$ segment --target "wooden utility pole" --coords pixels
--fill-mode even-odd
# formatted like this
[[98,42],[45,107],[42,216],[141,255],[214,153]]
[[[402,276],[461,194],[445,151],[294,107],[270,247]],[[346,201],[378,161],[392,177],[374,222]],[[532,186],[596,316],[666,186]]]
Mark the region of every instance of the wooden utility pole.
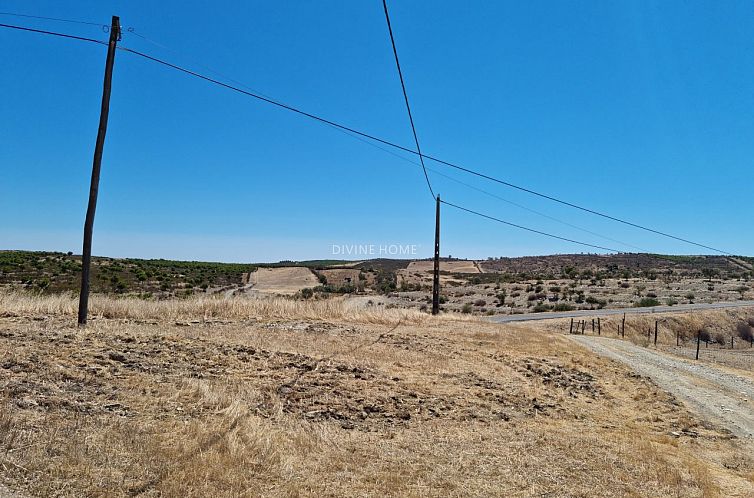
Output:
[[85,219],[82,258],[82,264],[81,285],[78,314],[78,326],[85,326],[87,321],[92,238],[98,191],[102,156],[108,121],[112,76],[117,42],[121,39],[121,29],[118,16],[113,16],[110,33],[104,78],[99,125],[94,154],[88,206]]
[[441,202],[439,194],[437,195],[436,202],[436,220],[435,233],[434,256],[433,288],[432,303],[432,314],[436,316],[439,312],[440,282],[440,260],[439,262],[440,254],[440,206]]

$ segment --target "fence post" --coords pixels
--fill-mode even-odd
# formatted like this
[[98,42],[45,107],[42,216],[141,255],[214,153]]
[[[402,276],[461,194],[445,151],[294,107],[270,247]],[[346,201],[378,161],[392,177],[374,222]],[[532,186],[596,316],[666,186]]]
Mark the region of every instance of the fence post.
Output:
[[624,339],[625,337],[625,325],[626,319],[626,315],[625,311],[623,316],[622,323],[622,330],[621,334]]
[[699,359],[700,341],[700,333],[698,330],[697,337],[697,343],[696,354],[696,358],[694,359],[698,360]]
[[585,320],[582,320],[581,326],[582,325],[581,335],[584,335],[585,331],[585,326],[586,324]]
[[602,336],[601,335],[601,321],[599,317],[597,319],[597,327],[598,335]]
[[573,327],[574,321],[573,316],[570,320],[570,325],[569,334],[573,334]]
[[655,347],[657,345],[658,333],[658,322],[656,319],[655,324],[654,339],[654,343]]
[[595,320],[596,319],[592,318],[592,333],[594,336],[595,328]]

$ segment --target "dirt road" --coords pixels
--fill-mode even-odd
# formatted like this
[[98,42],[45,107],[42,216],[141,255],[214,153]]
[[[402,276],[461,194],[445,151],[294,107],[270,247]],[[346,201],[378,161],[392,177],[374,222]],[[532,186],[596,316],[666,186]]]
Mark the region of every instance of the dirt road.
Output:
[[661,387],[677,397],[703,418],[726,428],[738,437],[754,447],[754,383],[751,379],[711,365],[674,357],[621,340],[583,336],[568,336],[597,353],[629,365],[639,374],[649,377]]

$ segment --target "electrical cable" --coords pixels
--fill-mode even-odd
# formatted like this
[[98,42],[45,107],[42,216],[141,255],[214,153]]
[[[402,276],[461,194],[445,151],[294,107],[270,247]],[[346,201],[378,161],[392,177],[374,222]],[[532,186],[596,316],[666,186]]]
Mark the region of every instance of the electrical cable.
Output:
[[410,105],[400,64],[389,15],[386,0],[383,0],[383,6],[393,52],[398,73],[404,98],[412,131],[416,146],[416,151],[419,157],[426,181],[426,182],[434,201],[435,194],[430,181],[424,161],[415,127]]
[[[163,60],[126,47],[119,46],[118,50],[122,50],[190,75],[257,99],[337,128],[374,141],[436,162],[467,173],[549,200],[598,216],[623,224],[659,235],[720,253],[727,256],[732,256],[732,253],[635,223],[594,210],[496,178],[486,174],[425,154],[341,124],[269,98],[239,88]],[[107,43],[94,39],[50,31],[5,24],[0,24],[1,27],[39,33],[107,45]]]

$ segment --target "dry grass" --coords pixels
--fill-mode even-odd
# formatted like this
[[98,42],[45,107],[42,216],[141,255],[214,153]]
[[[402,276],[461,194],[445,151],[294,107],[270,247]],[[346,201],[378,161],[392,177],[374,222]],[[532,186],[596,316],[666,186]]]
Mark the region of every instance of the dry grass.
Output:
[[[28,298],[4,295],[0,305],[0,413],[0,475],[10,487],[41,496],[688,496],[751,496],[754,491],[749,454],[724,432],[702,423],[655,386],[617,364],[598,358],[562,336],[530,327],[410,317],[395,329],[391,309],[380,319],[332,302],[265,304],[235,300],[203,300],[131,304],[97,298],[95,310],[102,316],[83,331],[71,326],[74,307],[71,298]],[[190,322],[185,314],[201,318],[208,309],[224,319]],[[676,438],[668,434],[684,430],[693,435]],[[316,306],[335,306],[334,316]]]
[[[224,298],[220,296],[200,296],[183,299],[159,300],[144,300],[133,298],[123,298],[101,295],[92,295],[89,306],[90,317],[111,319],[164,320],[174,321],[226,319],[233,320],[264,319],[339,320],[359,323],[392,324],[400,322],[413,324],[435,322],[439,320],[474,320],[470,317],[452,314],[446,314],[441,317],[433,317],[417,310],[405,309],[388,309],[353,305],[347,298],[335,298],[316,300],[299,300],[283,297],[238,297]],[[66,294],[38,294],[14,291],[0,290],[0,316],[66,315],[76,317],[79,298]]]

